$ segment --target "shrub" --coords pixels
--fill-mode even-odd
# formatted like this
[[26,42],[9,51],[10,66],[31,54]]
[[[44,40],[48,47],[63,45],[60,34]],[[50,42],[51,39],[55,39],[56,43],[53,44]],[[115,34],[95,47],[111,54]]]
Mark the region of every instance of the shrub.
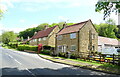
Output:
[[45,45],[47,46],[43,46],[43,49],[48,50],[54,50],[54,47],[49,46]]
[[77,57],[73,52],[70,56],[71,59],[76,59]]
[[48,55],[50,55],[51,52],[47,50],[43,50],[41,51],[40,52],[40,53]]
[[25,45],[18,45],[18,50],[22,51],[26,50],[37,51],[38,47],[38,46]]
[[66,53],[60,52],[59,53],[60,58],[61,57],[65,57],[66,55]]

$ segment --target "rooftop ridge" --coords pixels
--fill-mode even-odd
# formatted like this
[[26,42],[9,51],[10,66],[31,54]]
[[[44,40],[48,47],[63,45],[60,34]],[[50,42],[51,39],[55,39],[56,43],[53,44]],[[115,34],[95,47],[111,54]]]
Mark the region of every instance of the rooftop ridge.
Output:
[[71,25],[65,27],[67,28],[68,27],[70,27],[81,24],[88,22],[89,20],[81,22]]

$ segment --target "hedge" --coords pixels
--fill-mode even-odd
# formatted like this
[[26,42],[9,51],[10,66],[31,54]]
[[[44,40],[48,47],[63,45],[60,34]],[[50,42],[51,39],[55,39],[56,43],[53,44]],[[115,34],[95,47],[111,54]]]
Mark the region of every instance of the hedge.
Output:
[[37,51],[38,50],[38,46],[25,45],[18,45],[18,50],[22,51],[26,50]]
[[42,50],[41,52],[40,50],[40,53],[48,55],[50,55],[51,51],[46,50]]
[[54,47],[49,46],[45,45],[44,47],[43,45],[43,49],[48,50],[54,50]]

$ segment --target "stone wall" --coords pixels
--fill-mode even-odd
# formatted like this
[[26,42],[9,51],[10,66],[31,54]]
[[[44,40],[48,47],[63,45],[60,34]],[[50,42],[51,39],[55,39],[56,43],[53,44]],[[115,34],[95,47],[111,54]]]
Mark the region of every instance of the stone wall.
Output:
[[[92,46],[96,47],[94,48],[95,50],[93,51],[97,51],[98,47],[98,34],[95,29],[91,22],[92,21],[88,21],[83,28],[82,27],[79,33],[79,41],[80,39],[79,46],[79,52],[89,52],[90,38],[90,34],[92,34],[90,33],[95,34],[95,38],[93,39],[91,39],[92,45]],[[90,31],[91,29],[91,33]]]

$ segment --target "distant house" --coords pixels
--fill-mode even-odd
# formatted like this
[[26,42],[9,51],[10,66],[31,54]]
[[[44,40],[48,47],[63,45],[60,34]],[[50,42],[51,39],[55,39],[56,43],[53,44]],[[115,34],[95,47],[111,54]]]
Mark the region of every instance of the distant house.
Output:
[[34,45],[43,44],[43,47],[45,45],[55,47],[55,43],[56,39],[55,41],[56,34],[59,30],[59,27],[57,26],[53,26],[55,27],[49,27],[51,28],[46,27],[45,30],[40,31],[35,34],[31,39],[29,42],[30,45]]
[[116,39],[110,38],[99,36],[98,37],[98,52],[101,52],[103,54],[117,54],[117,49],[120,48],[120,41],[119,41]]
[[56,52],[57,54],[61,52],[65,53],[68,52],[72,54],[78,55],[85,52],[88,52],[95,51],[93,52],[97,51],[98,47],[98,33],[97,33],[95,28],[91,20],[86,21],[82,22],[72,25],[68,26],[64,26],[64,28],[59,31],[57,35],[56,50]]

